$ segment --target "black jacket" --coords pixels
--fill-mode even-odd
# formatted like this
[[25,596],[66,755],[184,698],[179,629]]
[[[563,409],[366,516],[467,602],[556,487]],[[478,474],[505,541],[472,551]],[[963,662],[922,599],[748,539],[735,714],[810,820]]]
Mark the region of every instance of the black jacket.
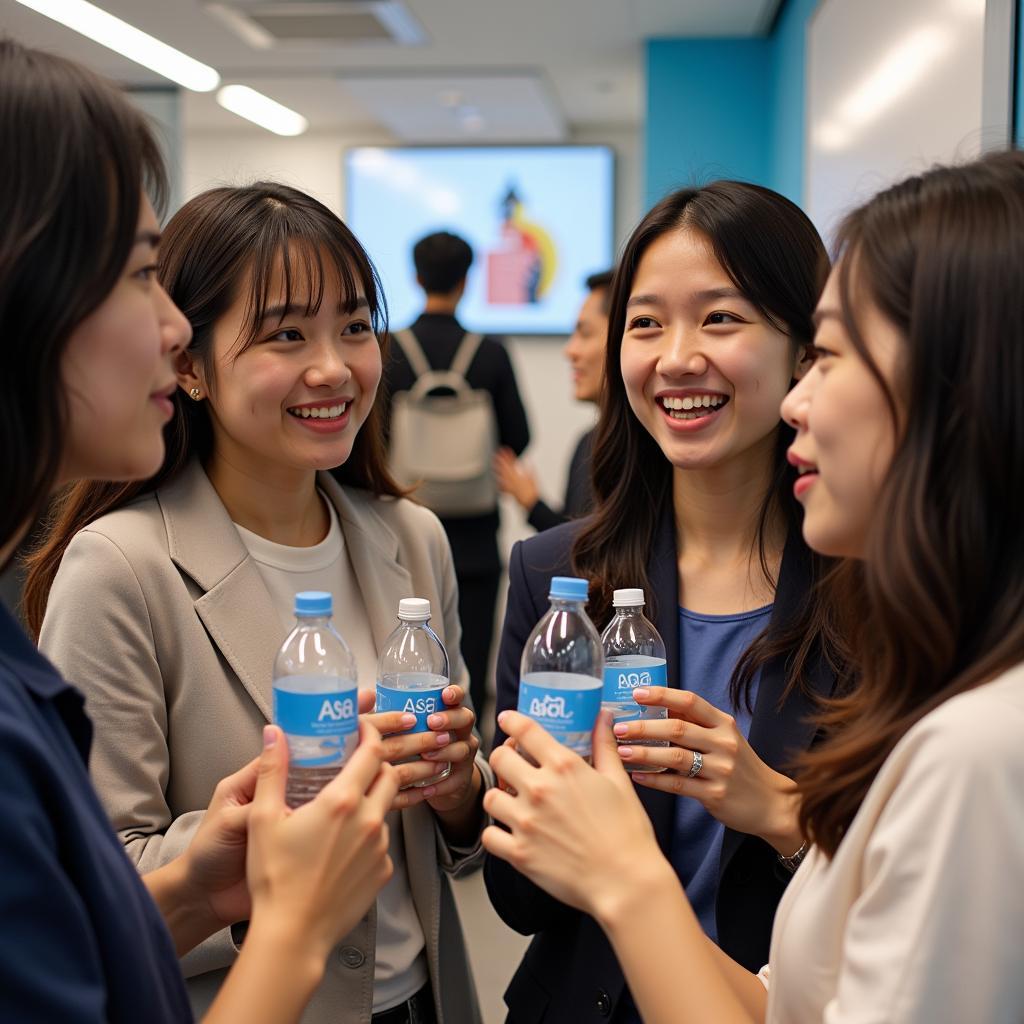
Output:
[[[629,1002],[624,977],[608,941],[595,921],[552,898],[499,858],[487,856],[484,875],[490,899],[501,918],[520,934],[535,936],[505,995],[514,1024],[604,1022]],[[778,864],[775,851],[761,840],[726,828],[722,847],[716,910],[719,944],[731,957],[754,972],[767,963],[774,912],[788,879]],[[496,713],[517,706],[520,655],[529,633],[549,606],[547,593],[551,575],[571,573],[569,553],[580,523],[563,525],[516,544],[511,555],[509,595],[498,660]],[[810,747],[815,732],[807,720],[813,704],[798,691],[777,707],[785,683],[784,666],[778,661],[766,665],[762,672],[749,735],[751,746],[765,762],[777,770],[794,754]],[[666,643],[668,684],[679,686],[678,591],[674,524],[670,502],[666,506],[646,568],[655,600],[654,622]],[[810,554],[799,535],[793,535],[786,544],[772,615],[773,624],[792,616],[806,596],[810,581]],[[636,789],[653,823],[660,847],[668,854],[673,834],[675,797],[652,790]],[[819,694],[831,694],[836,680],[821,658],[811,668],[812,685]],[[505,741],[503,732],[496,730],[495,745]]]
[[555,511],[542,500],[538,500],[528,514],[527,521],[538,532],[550,529],[565,522],[582,517],[590,511],[593,505],[592,487],[590,475],[594,428],[580,438],[571,460],[566,487],[564,506],[561,513]]
[[[502,342],[495,337],[484,337],[467,372],[467,381],[472,388],[489,391],[492,399],[497,423],[499,444],[511,448],[518,456],[527,447],[530,438],[527,418],[509,356]],[[501,565],[497,544],[499,517],[496,510],[486,515],[441,519],[451,544],[456,573],[497,573]],[[447,371],[466,332],[455,317],[443,314],[424,313],[409,327],[419,342],[432,369]],[[412,389],[416,376],[399,344],[392,342],[383,378],[389,395]]]

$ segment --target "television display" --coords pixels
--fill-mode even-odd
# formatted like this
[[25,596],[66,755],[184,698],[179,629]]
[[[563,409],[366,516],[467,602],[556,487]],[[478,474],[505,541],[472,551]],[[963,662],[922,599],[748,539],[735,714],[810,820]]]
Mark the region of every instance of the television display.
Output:
[[436,231],[449,230],[467,239],[475,254],[458,316],[468,329],[502,334],[562,334],[571,333],[589,274],[609,268],[613,259],[613,159],[611,149],[603,146],[446,147],[356,148],[346,153],[346,221],[368,251],[382,277],[392,328],[408,326],[423,308],[423,294],[416,283],[411,250],[417,239]]

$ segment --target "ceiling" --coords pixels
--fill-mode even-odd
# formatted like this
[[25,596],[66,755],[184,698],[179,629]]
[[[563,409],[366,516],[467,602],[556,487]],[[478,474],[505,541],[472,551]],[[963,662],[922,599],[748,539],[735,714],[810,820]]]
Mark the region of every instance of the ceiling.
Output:
[[[764,33],[774,16],[780,0],[403,0],[401,5],[424,40],[412,46],[374,40],[355,44],[254,47],[210,12],[201,0],[95,0],[102,8],[218,70],[224,83],[245,83],[306,116],[313,132],[386,131],[401,141],[556,141],[580,124],[639,125],[643,114],[643,40],[654,37],[744,36]],[[128,85],[161,85],[167,80],[12,0],[0,0],[0,31],[22,41],[72,57]],[[244,122],[219,107],[212,94],[185,93],[185,130],[226,132],[244,130]],[[366,7],[357,0],[331,0],[334,9]],[[302,11],[313,10],[325,0],[302,0]],[[257,0],[232,0],[240,8]],[[276,0],[279,8],[300,0]]]

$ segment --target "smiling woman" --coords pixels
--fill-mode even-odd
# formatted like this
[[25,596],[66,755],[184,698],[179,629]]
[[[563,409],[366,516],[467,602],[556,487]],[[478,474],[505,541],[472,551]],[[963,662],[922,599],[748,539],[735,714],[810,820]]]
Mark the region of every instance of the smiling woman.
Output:
[[[392,877],[341,953],[344,970],[328,972],[303,1020],[354,1024],[403,1006],[415,1007],[416,1019],[477,1024],[479,1017],[448,877],[480,866],[481,795],[492,775],[477,753],[473,711],[464,701],[467,676],[461,657],[455,576],[446,535],[434,514],[406,499],[387,473],[382,447],[379,384],[387,337],[384,301],[373,265],[347,227],[318,201],[284,185],[213,189],[192,199],[168,222],[160,247],[159,280],[192,324],[192,341],[176,358],[178,413],[166,430],[167,456],[155,476],[137,485],[82,485],[69,493],[27,579],[28,606],[41,646],[55,662],[82,677],[98,732],[91,770],[122,842],[140,869],[162,865],[179,851],[202,820],[217,778],[252,758],[270,712],[271,670],[279,643],[291,625],[294,593],[320,589],[334,594],[335,616],[355,657],[361,690],[374,690],[379,649],[392,630],[400,599],[416,593],[438,609],[434,622],[451,658],[451,683],[426,732],[409,733],[400,713],[368,716],[387,736],[386,751],[404,788],[389,813]],[[184,965],[195,1007],[206,1004],[239,954],[238,932],[225,929],[200,946]],[[414,786],[437,774],[436,754],[454,767],[437,785]]]
[[[793,431],[780,421],[779,403],[810,365],[811,317],[828,269],[824,246],[807,217],[786,198],[756,185],[723,181],[669,195],[645,216],[626,246],[612,285],[602,409],[594,439],[593,482],[598,505],[590,518],[549,531],[516,547],[511,557],[509,601],[498,665],[498,712],[515,706],[522,645],[543,610],[550,574],[570,574],[591,580],[591,617],[604,627],[615,588],[642,587],[652,597],[653,619],[666,643],[668,686],[639,691],[636,699],[663,715],[616,724],[621,760],[668,770],[633,773],[660,844],[670,855],[705,932],[736,959],[756,969],[765,961],[776,904],[785,886],[777,856],[792,858],[804,841],[795,824],[794,783],[784,772],[788,759],[814,740],[803,719],[819,697],[831,693],[841,659],[827,604],[809,599],[823,567],[800,538],[800,508],[791,491],[795,473],[784,456]],[[491,899],[508,924],[536,938],[506,997],[516,1021],[575,1019],[595,988],[603,992],[617,1021],[638,1021],[629,991],[603,936],[577,913],[539,890],[507,863],[490,856],[485,869]]]

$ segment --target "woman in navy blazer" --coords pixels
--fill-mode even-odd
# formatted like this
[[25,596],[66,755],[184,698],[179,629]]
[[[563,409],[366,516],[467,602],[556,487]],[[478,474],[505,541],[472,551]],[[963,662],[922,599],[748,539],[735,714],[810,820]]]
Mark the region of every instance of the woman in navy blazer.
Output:
[[[263,755],[218,784],[209,812],[184,854],[140,879],[110,828],[86,771],[92,732],[81,697],[36,650],[8,611],[0,609],[0,947],[0,1019],[5,1021],[116,1022],[180,1022],[192,1019],[176,957],[226,925],[250,919],[244,952],[207,1021],[296,1021],[323,974],[327,952],[367,909],[390,873],[384,815],[398,789],[394,769],[382,763],[382,743],[370,726],[348,766],[306,806],[290,814],[283,800],[288,760],[279,728],[267,726]],[[5,369],[0,382],[0,570],[59,488],[79,478],[126,479],[148,476],[163,459],[162,428],[170,418],[174,360],[191,335],[188,323],[154,279],[159,225],[143,185],[161,195],[165,174],[157,145],[144,120],[115,89],[76,64],[0,40],[0,151],[5,154],[4,188],[0,192],[0,339]]]
[[[497,667],[497,713],[517,705],[520,656],[529,633],[548,607],[547,590],[552,575],[583,575],[591,581],[590,613],[600,631],[609,618],[612,589],[644,586],[649,613],[666,643],[668,690],[653,689],[641,702],[668,708],[667,719],[619,725],[622,760],[671,770],[634,776],[661,847],[689,889],[699,887],[707,907],[703,927],[731,957],[756,970],[766,961],[775,908],[789,878],[779,854],[796,854],[801,837],[771,833],[795,790],[783,769],[815,739],[807,720],[818,696],[832,693],[841,652],[830,627],[829,608],[809,596],[824,567],[803,542],[785,452],[790,433],[778,417],[778,402],[811,363],[812,312],[828,269],[827,257],[813,226],[795,205],[768,190],[729,181],[669,195],[646,216],[628,243],[613,286],[606,370],[607,385],[594,444],[595,515],[518,543],[511,555],[509,596]],[[488,892],[500,916],[519,933],[536,935],[506,994],[511,1022],[639,1020],[612,949],[596,922],[542,892],[504,861],[490,856],[484,869]],[[734,620],[750,634],[732,634],[744,655],[697,673],[700,637],[735,628]],[[717,566],[706,555],[739,551],[743,558]],[[664,742],[662,747],[629,747],[639,738]]]

